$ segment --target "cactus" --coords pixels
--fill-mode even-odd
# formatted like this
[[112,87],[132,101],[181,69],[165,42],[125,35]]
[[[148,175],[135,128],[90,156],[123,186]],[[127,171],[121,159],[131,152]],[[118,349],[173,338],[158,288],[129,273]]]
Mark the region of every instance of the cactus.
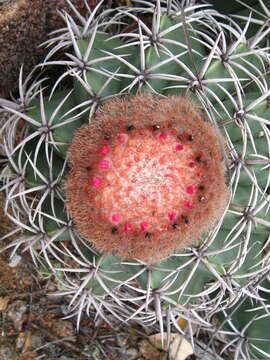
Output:
[[[11,256],[17,251],[28,251],[36,265],[46,266],[57,276],[60,294],[70,298],[70,316],[77,316],[78,327],[83,310],[89,315],[94,307],[97,315],[107,320],[108,312],[123,322],[134,320],[146,326],[159,322],[160,329],[175,327],[183,333],[176,320],[179,315],[187,319],[190,326],[185,330],[191,332],[195,323],[212,333],[211,320],[218,315],[221,326],[216,333],[237,334],[230,344],[243,359],[251,355],[261,358],[270,352],[267,332],[263,331],[269,319],[269,195],[269,70],[270,60],[266,37],[270,29],[262,22],[256,35],[249,39],[246,35],[252,23],[252,13],[244,26],[204,5],[194,6],[193,1],[156,1],[137,1],[133,8],[120,7],[101,12],[101,3],[85,18],[77,14],[78,24],[69,14],[65,14],[66,28],[54,34],[46,44],[49,48],[48,55],[40,67],[63,67],[62,74],[55,82],[30,75],[24,80],[20,73],[20,98],[14,101],[1,99],[2,109],[12,114],[1,131],[9,164],[2,173],[6,198],[6,214],[23,233],[7,247],[13,249]],[[146,155],[152,152],[152,157],[165,162],[169,176],[174,174],[176,163],[185,168],[179,184],[176,180],[164,181],[164,188],[149,188],[164,196],[158,206],[155,201],[153,218],[146,220],[144,210],[150,211],[150,205],[142,199],[131,199],[125,195],[117,196],[116,192],[132,186],[131,172],[138,180],[143,174],[140,165],[150,166]],[[204,179],[202,195],[198,193],[200,184],[185,164],[193,158]],[[186,121],[171,120],[182,103],[181,115]],[[65,59],[53,58],[63,50],[67,53]],[[135,149],[141,146],[142,156],[135,159]],[[189,194],[194,201],[183,212]],[[161,233],[158,227],[165,224],[165,231]],[[172,196],[166,196],[170,189],[174,191]]]

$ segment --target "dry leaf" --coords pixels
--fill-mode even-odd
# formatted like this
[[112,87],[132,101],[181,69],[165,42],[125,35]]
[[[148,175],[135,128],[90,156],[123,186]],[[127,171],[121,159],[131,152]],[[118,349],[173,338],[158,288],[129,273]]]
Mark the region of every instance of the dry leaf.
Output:
[[[170,359],[175,360],[185,360],[188,356],[193,354],[193,349],[191,345],[182,335],[173,333],[170,336],[172,342],[170,348]],[[151,343],[157,348],[164,351],[168,351],[167,337],[167,333],[162,334],[164,335],[164,340],[162,344],[161,334],[159,333],[149,337],[150,344]]]
[[5,311],[7,307],[7,305],[9,301],[9,297],[0,297],[0,311]]
[[35,360],[37,358],[37,354],[34,352],[29,352],[22,354],[19,359],[20,360]]
[[26,353],[30,351],[32,347],[32,334],[31,332],[27,332],[26,335],[25,343],[24,344],[23,353]]
[[173,342],[171,348],[170,355],[173,360],[185,360],[188,356],[193,354],[193,349],[191,345],[183,336],[179,335],[173,340]]
[[139,349],[142,356],[146,359],[152,360],[159,357],[160,353],[161,352],[147,340],[141,340],[139,344]]

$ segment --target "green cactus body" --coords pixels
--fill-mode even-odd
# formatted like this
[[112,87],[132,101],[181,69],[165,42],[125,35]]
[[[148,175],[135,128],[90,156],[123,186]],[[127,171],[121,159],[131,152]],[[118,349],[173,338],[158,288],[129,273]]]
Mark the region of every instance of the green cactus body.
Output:
[[[133,319],[147,325],[159,322],[162,329],[166,318],[168,327],[176,325],[176,319],[179,315],[208,328],[213,316],[222,311],[226,318],[242,297],[249,296],[231,317],[238,329],[245,328],[246,343],[239,341],[232,344],[244,360],[249,352],[261,359],[270,352],[269,341],[265,341],[264,330],[269,319],[269,299],[263,299],[269,288],[267,273],[269,269],[269,137],[270,112],[269,105],[269,77],[270,57],[265,38],[269,31],[263,21],[252,39],[246,38],[252,18],[242,27],[204,6],[194,7],[186,4],[182,8],[177,1],[151,3],[144,2],[136,7],[127,9],[122,7],[100,13],[97,7],[89,19],[78,25],[67,16],[67,28],[49,42],[53,53],[68,47],[66,59],[58,60],[47,58],[43,66],[63,66],[63,75],[50,87],[41,89],[44,82],[36,79],[36,86],[30,84],[30,79],[20,84],[21,98],[15,103],[0,99],[2,108],[11,112],[10,120],[2,130],[9,164],[2,175],[7,196],[6,213],[26,233],[13,243],[16,249],[29,250],[35,262],[40,261],[58,275],[61,294],[72,295],[70,310],[80,319],[82,311],[94,306],[103,318],[109,312],[123,321]],[[178,95],[191,99],[203,113],[206,120],[221,133],[221,151],[228,169],[227,185],[231,193],[230,200],[219,215],[214,225],[200,237],[200,241],[190,242],[185,249],[176,250],[158,263],[132,257],[122,258],[108,252],[103,253],[94,249],[89,239],[82,235],[73,222],[74,212],[66,209],[66,192],[70,171],[67,160],[71,144],[82,125],[91,127],[100,111],[110,102],[113,97],[150,94],[162,97]],[[17,143],[16,135],[19,119],[23,119],[24,139]],[[103,126],[105,143],[95,144],[97,148],[105,147],[110,135]],[[183,225],[192,227],[187,217],[182,217]],[[260,309],[245,313],[252,305]],[[147,22],[141,19],[140,14],[147,15]],[[265,279],[258,288],[259,277]],[[89,234],[94,225],[89,222]]]

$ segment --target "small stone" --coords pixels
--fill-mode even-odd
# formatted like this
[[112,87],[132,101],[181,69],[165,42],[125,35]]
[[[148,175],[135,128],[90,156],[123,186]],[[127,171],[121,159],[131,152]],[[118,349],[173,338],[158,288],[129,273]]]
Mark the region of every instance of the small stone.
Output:
[[[53,325],[53,330],[55,333],[55,334],[61,338],[71,337],[75,335],[73,326],[71,322],[66,320],[58,320],[60,321],[55,321]],[[71,341],[72,339],[68,340]],[[75,339],[72,340],[75,341]]]
[[136,348],[131,347],[127,349],[124,353],[124,354],[126,357],[126,359],[130,360],[134,360],[138,358],[139,354]]
[[27,310],[27,306],[25,302],[21,300],[17,300],[17,301],[12,302],[8,309],[7,315],[10,320],[12,320],[13,323],[16,330],[21,331],[24,319],[23,315],[25,314]]
[[21,264],[22,257],[20,255],[16,254],[14,254],[10,260],[9,264],[8,264],[11,268],[15,268],[20,262]]
[[0,356],[1,360],[8,360],[13,359],[14,353],[13,355],[14,351],[12,347],[10,346],[12,345],[3,345],[5,344],[1,345],[0,350]]

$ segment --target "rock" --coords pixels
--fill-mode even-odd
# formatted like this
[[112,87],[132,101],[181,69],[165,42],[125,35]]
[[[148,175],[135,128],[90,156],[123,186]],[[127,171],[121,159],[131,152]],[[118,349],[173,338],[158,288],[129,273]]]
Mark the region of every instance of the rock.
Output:
[[27,310],[27,306],[25,302],[20,300],[17,300],[10,304],[10,305],[8,308],[7,317],[12,321],[14,326],[16,330],[21,331],[23,322],[24,320],[23,316]]

